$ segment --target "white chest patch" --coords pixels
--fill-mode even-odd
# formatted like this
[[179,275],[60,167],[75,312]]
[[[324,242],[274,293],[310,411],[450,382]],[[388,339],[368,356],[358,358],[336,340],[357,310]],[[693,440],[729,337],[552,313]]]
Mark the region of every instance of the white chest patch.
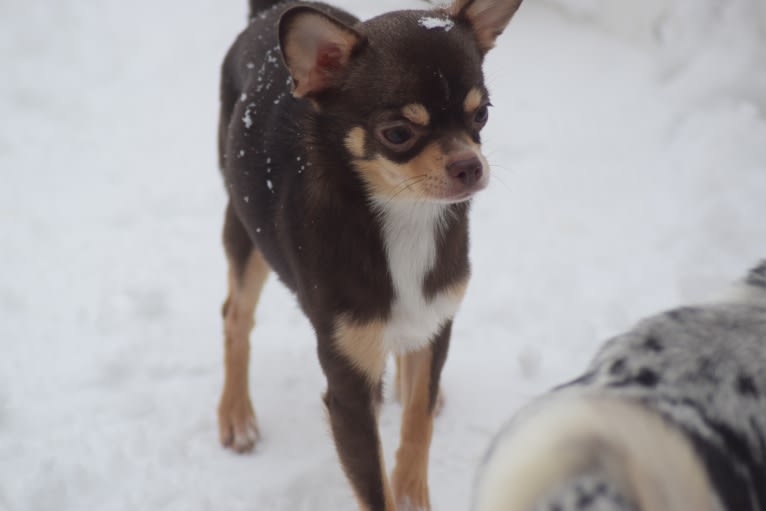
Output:
[[423,286],[425,278],[434,267],[436,260],[436,234],[445,225],[446,206],[441,204],[400,201],[387,202],[375,202],[383,222],[384,242],[395,295],[391,310],[391,315],[384,331],[383,342],[387,350],[398,354],[421,349],[428,345],[443,324],[454,316],[460,304],[460,297],[453,293],[443,292],[428,300],[423,296]]

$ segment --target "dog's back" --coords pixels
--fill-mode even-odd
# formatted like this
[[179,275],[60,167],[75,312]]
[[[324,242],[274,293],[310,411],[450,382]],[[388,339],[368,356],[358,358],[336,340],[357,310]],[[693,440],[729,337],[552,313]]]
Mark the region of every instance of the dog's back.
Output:
[[742,511],[766,509],[766,358],[766,260],[746,277],[737,293],[725,302],[702,306],[679,308],[643,321],[631,331],[606,343],[583,376],[561,387],[522,411],[496,439],[478,478],[476,510],[609,511],[704,509]]

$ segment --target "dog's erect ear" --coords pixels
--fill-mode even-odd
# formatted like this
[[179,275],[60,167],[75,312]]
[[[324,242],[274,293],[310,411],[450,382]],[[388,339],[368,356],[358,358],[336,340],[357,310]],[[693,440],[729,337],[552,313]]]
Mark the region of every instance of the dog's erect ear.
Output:
[[313,8],[305,6],[299,6],[287,10],[282,16],[279,23],[279,38],[282,55],[293,81],[293,95],[297,97],[311,96],[338,85],[344,76],[353,51],[363,40],[362,36],[350,27],[331,17]]
[[480,49],[483,55],[494,46],[496,38],[502,33],[521,4],[523,0],[454,0],[453,4],[448,7],[448,12],[453,18],[467,20],[474,30]]

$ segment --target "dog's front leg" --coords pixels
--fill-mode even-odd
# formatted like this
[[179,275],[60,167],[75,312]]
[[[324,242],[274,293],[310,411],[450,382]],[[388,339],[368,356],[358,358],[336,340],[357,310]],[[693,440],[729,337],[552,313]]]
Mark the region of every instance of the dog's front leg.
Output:
[[428,463],[434,415],[438,412],[440,374],[447,354],[451,331],[451,322],[446,324],[430,346],[422,350],[401,355],[398,359],[398,390],[403,409],[400,444],[396,456],[396,464],[392,478],[392,485],[399,511],[426,511],[431,509],[428,486]]
[[385,366],[386,355],[382,345],[382,324],[374,323],[360,325],[349,321],[340,320],[336,324],[336,328],[332,335],[319,338],[319,357],[328,382],[328,387],[324,398],[338,454],[344,470],[352,486],[362,511],[395,511],[396,507],[386,474],[377,424],[377,414],[380,384]]

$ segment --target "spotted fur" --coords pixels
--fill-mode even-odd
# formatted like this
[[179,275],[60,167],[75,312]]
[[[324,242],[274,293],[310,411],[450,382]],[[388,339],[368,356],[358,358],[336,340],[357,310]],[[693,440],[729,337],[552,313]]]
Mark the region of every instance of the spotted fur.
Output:
[[[678,308],[644,320],[632,330],[605,343],[582,377],[555,389],[519,413],[499,435],[488,454],[477,482],[475,511],[657,511],[663,509],[700,509],[687,503],[682,508],[672,505],[672,498],[697,499],[711,511],[766,511],[766,310],[766,261],[748,274],[743,281],[753,299]],[[563,453],[551,451],[548,460],[542,447],[523,470],[510,471],[504,458],[523,455],[523,450],[506,450],[516,439],[539,432],[541,445],[559,445],[577,452],[570,464]],[[539,491],[521,508],[513,498],[495,498],[487,482],[494,478],[508,483],[524,479],[541,467],[542,483],[537,480]],[[676,450],[692,453],[687,470],[672,470]],[[638,414],[633,419],[603,402],[619,404]],[[588,419],[580,420],[569,409],[588,412]],[[701,476],[697,484],[688,479],[698,468]],[[649,425],[655,418],[661,421],[659,429]],[[557,424],[553,427],[547,417],[557,417]],[[631,448],[632,442],[639,447],[633,454]]]

